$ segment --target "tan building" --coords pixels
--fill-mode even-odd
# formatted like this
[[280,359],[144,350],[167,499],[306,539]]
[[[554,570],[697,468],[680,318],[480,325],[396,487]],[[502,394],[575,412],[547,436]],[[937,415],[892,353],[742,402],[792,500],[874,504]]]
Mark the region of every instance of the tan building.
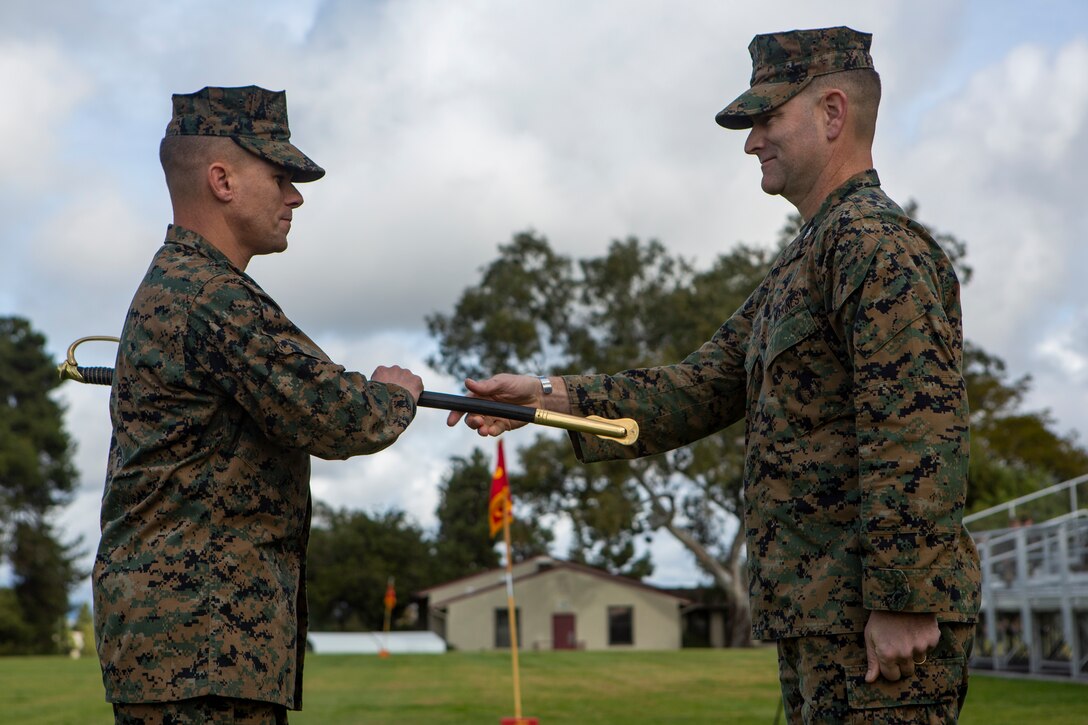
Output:
[[[594,568],[540,555],[513,566],[513,580],[520,648],[531,650],[570,649],[607,650],[679,649],[681,645],[681,608],[688,600],[650,586]],[[473,651],[509,648],[505,570],[497,569],[428,588],[419,593],[421,610],[426,613],[426,627],[443,637],[451,648]]]

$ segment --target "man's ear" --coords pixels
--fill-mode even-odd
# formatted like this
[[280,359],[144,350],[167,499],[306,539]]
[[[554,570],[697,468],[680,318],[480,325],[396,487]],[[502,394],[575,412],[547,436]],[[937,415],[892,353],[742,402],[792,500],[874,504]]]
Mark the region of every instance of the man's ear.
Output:
[[221,202],[230,202],[234,197],[233,170],[225,163],[221,161],[215,161],[207,167],[206,177],[209,188],[213,196]]
[[834,141],[842,134],[845,128],[849,107],[849,100],[845,93],[838,89],[832,88],[825,92],[820,103],[820,111],[824,124],[827,141]]

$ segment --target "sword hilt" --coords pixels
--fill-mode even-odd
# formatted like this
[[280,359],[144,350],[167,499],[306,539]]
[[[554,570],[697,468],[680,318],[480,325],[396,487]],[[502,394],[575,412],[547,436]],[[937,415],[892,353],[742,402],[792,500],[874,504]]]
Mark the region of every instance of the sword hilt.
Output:
[[75,354],[76,348],[82,344],[89,341],[119,342],[119,338],[110,336],[87,336],[76,340],[68,348],[65,361],[58,366],[58,374],[62,380],[73,380],[84,383],[102,385],[112,385],[113,368],[107,367],[89,367],[79,366],[76,361]]

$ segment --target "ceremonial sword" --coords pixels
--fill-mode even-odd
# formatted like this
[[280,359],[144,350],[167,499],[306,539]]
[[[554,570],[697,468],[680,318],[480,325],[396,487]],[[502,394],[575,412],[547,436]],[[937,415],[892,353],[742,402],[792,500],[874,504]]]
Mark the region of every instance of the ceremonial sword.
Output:
[[[635,443],[639,434],[638,422],[630,418],[610,419],[597,416],[584,417],[560,413],[537,408],[459,395],[432,392],[424,390],[419,396],[418,405],[422,407],[484,415],[585,433],[626,445]],[[111,367],[77,365],[75,351],[78,346],[89,341],[119,342],[118,338],[110,336],[88,336],[77,339],[68,348],[65,362],[58,365],[58,372],[62,380],[73,380],[83,383],[101,385],[111,385],[114,371]]]

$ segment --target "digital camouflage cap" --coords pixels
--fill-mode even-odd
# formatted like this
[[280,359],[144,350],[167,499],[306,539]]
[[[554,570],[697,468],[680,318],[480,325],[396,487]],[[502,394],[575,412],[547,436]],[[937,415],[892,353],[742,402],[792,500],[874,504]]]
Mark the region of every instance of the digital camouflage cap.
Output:
[[869,51],[872,35],[844,27],[835,27],[756,35],[749,46],[753,67],[750,88],[717,114],[716,119],[721,126],[731,129],[743,129],[752,127],[752,117],[769,111],[781,105],[807,87],[815,77],[843,71],[874,67]]
[[206,87],[192,94],[176,94],[172,96],[173,116],[166,129],[166,136],[200,135],[229,137],[246,150],[270,162],[293,171],[294,182],[310,182],[321,178],[326,172],[290,142],[285,91],[271,91],[255,86],[231,88]]

